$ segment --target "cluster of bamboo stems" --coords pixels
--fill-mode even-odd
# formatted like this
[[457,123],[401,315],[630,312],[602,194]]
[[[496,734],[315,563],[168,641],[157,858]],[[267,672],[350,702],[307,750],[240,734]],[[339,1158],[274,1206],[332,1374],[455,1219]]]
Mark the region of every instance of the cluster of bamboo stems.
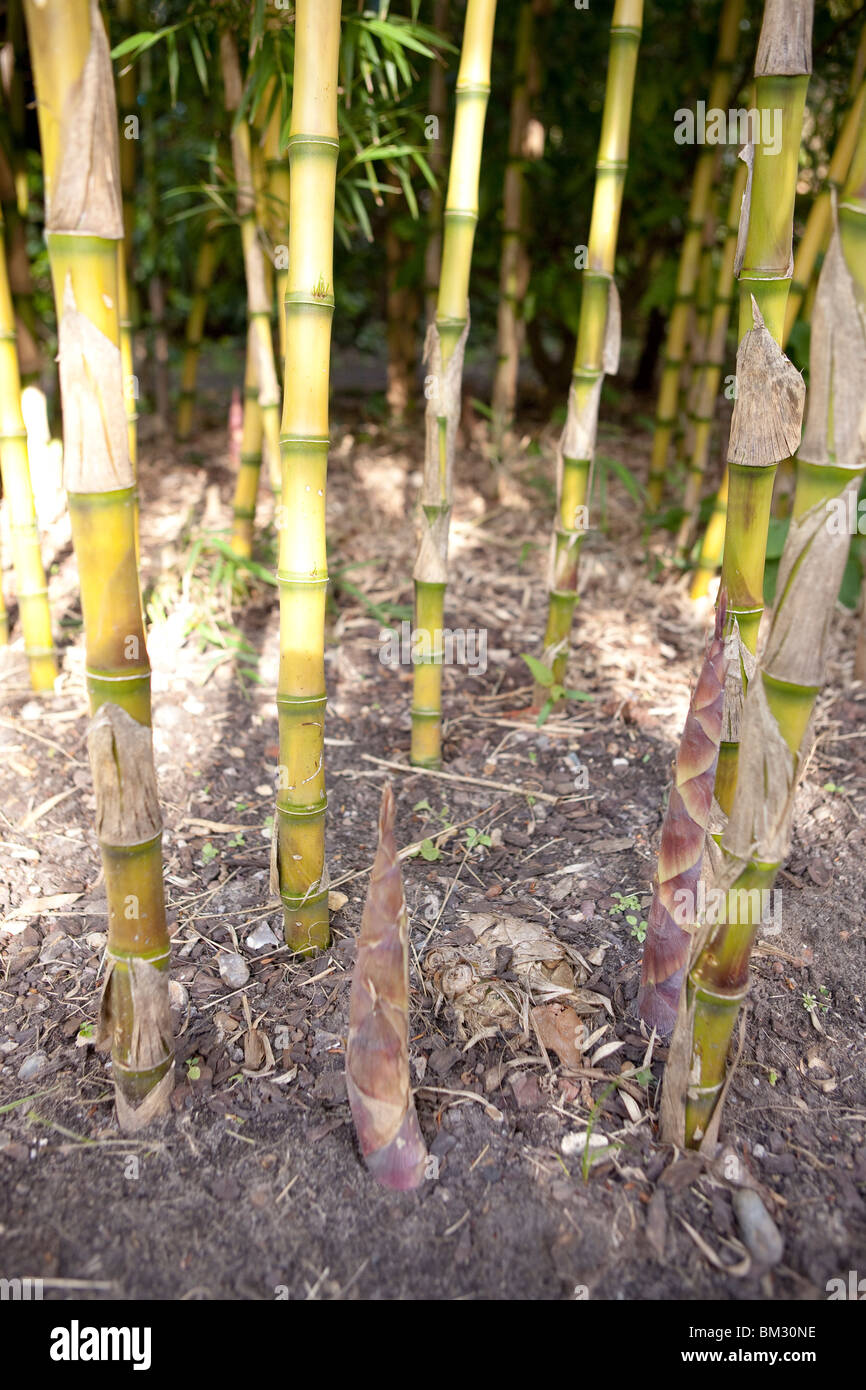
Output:
[[[735,169],[716,265],[711,255],[717,162],[711,149],[697,163],[662,376],[648,493],[652,508],[661,502],[691,329],[689,467],[679,548],[686,549],[701,499],[736,281],[740,339],[727,465],[713,520],[725,515],[717,625],[689,711],[665,824],[644,960],[640,1008],[646,1022],[672,1038],[662,1120],[668,1138],[696,1145],[717,1133],[731,1033],[748,985],[748,964],[763,905],[788,848],[794,790],[809,747],[810,720],[823,679],[830,618],[848,542],[826,524],[828,507],[856,495],[866,469],[861,411],[866,389],[866,41],[861,43],[839,142],[794,260],[794,198],[811,56],[812,0],[766,0],[755,66],[754,109],[780,117],[780,148],[747,145]],[[101,1033],[111,1047],[120,1121],[134,1129],[165,1109],[174,1067],[168,1008],[168,942],[151,731],[150,680],[138,571],[135,412],[130,294],[134,152],[121,143],[108,44],[97,0],[25,0],[44,167],[45,227],[59,328],[59,373],[64,416],[64,476],[80,578],[91,720],[88,740],[110,923]],[[232,548],[251,555],[260,468],[264,456],[277,501],[280,658],[277,698],[279,758],[271,875],[290,949],[307,953],[329,943],[324,753],[327,484],[341,0],[296,0],[291,124],[284,149],[282,92],[270,82],[257,124],[241,115],[244,81],[234,33],[223,27],[219,47],[247,287],[248,323],[243,422]],[[435,302],[425,350],[428,383],[419,548],[414,572],[416,661],[412,705],[412,763],[434,769],[442,762],[442,645],[455,453],[485,121],[490,89],[496,0],[467,0]],[[614,274],[643,11],[643,0],[616,0],[572,382],[558,460],[556,525],[551,539],[544,665],[558,686],[565,681],[604,377],[619,368],[620,310]],[[394,836],[394,799],[387,788],[352,997],[346,1080],[368,1166],[385,1185],[410,1188],[422,1180],[426,1157],[408,1082],[408,928]],[[34,689],[51,688],[57,671],[23,427],[15,318],[0,218],[0,456],[24,642]],[[500,446],[513,418],[525,278],[522,144],[530,114],[533,2],[520,7],[506,187],[494,432]],[[796,454],[796,489],[775,607],[759,649],[767,536],[776,470]],[[207,297],[217,260],[217,218],[209,218],[201,248],[186,342],[178,431],[188,437]],[[813,301],[809,416],[800,445],[805,385],[783,351],[821,250],[826,250]],[[724,0],[710,104],[727,104],[743,0]],[[676,918],[675,897],[694,893],[702,874],[723,890],[723,921]],[[135,106],[135,82],[120,74],[121,114]],[[270,255],[288,226],[288,257],[275,266]],[[279,305],[278,354],[271,329],[275,294]],[[704,554],[696,583],[712,568]]]

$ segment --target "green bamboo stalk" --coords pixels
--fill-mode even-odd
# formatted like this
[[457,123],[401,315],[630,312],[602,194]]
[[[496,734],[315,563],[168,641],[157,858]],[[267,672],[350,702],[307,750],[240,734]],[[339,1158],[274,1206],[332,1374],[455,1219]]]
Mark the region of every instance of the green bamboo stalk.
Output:
[[693,407],[691,417],[691,452],[684,499],[684,515],[677,538],[677,547],[681,555],[685,553],[695,525],[708,459],[720,382],[724,364],[731,310],[734,300],[734,266],[741,206],[746,187],[747,163],[738,159],[732,183],[723,244],[718,268],[704,362],[700,368],[693,389]]
[[610,52],[586,264],[567,420],[559,448],[557,520],[552,537],[548,578],[549,606],[544,645],[544,664],[553,670],[555,683],[565,683],[573,611],[576,603],[580,549],[585,533],[603,376],[618,371],[620,314],[614,276],[615,255],[626,170],[635,75],[643,18],[643,0],[616,0],[610,34]]
[[[694,950],[687,989],[670,1054],[674,1061],[671,1095],[662,1111],[666,1137],[695,1145],[718,1132],[728,1050],[738,1011],[748,991],[749,958],[762,918],[761,892],[771,891],[790,844],[792,811],[797,782],[811,751],[811,719],[825,676],[831,621],[850,543],[850,518],[866,468],[861,439],[862,404],[866,393],[866,140],[862,141],[856,177],[847,184],[819,282],[812,330],[809,411],[799,455],[800,467],[794,514],[780,565],[777,602],[759,667],[748,687],[742,721],[740,770],[733,804],[724,836],[717,882],[726,895],[725,920],[706,926]],[[746,392],[744,415],[760,420],[761,396],[798,375],[762,328],[766,369],[755,380],[745,371],[737,411]],[[792,391],[788,407],[798,408]]]
[[[233,124],[231,140],[247,289],[248,317],[255,353],[255,378],[258,385],[267,468],[276,496],[280,488],[280,393],[271,328],[272,288],[269,284],[269,273],[260,235],[250,127],[245,119]],[[243,88],[237,48],[232,34],[225,30],[220,36],[220,52],[227,112],[236,112],[240,104]]]
[[119,1121],[124,1128],[137,1128],[166,1109],[174,1080],[168,992],[169,939],[166,922],[161,853],[161,827],[150,731],[150,680],[136,558],[134,479],[128,453],[118,309],[118,245],[123,236],[116,112],[110,54],[97,0],[25,0],[45,174],[46,234],[59,327],[59,371],[64,420],[64,470],[80,584],[86,643],[86,674],[92,717],[88,739],[96,802],[96,823],[108,898],[108,962],[102,1001],[100,1038],[110,1042]]
[[[658,510],[663,496],[669,446],[677,423],[680,380],[689,322],[698,276],[705,219],[712,192],[717,156],[715,146],[704,147],[697,161],[686,227],[678,270],[674,303],[670,318],[657,409],[647,495],[647,507],[652,511]],[[708,108],[726,108],[731,94],[734,63],[744,0],[725,0],[721,13],[717,54],[710,86]]]
[[281,433],[282,501],[278,514],[281,651],[277,699],[280,754],[271,883],[283,902],[286,942],[292,949],[306,952],[326,945],[330,939],[324,833],[327,801],[324,772],[324,716],[325,712],[324,631],[327,572],[325,501],[329,439],[329,380],[331,330],[334,307],[333,254],[336,167],[339,143],[337,107],[341,0],[296,0],[294,80],[289,150],[291,172],[288,285],[286,293],[286,362]]
[[205,224],[195,266],[192,298],[185,331],[185,346],[181,372],[181,382],[177,418],[177,438],[183,442],[189,438],[193,423],[198,366],[210,291],[219,258],[216,219],[209,216]]
[[279,343],[280,362],[284,363],[286,346],[285,342],[286,334],[284,308],[288,274],[287,266],[283,262],[279,249],[286,246],[290,201],[290,168],[286,150],[281,142],[282,116],[282,103],[280,99],[273,100],[273,86],[269,85],[264,99],[265,109],[270,111],[263,133],[263,145],[266,173],[266,225],[272,248],[277,254],[274,264],[275,295],[278,313]]
[[459,419],[463,359],[469,324],[469,288],[472,254],[478,217],[478,195],[484,126],[490,89],[490,74],[496,0],[468,0],[457,83],[454,135],[445,208],[442,262],[435,323],[429,328],[425,356],[428,366],[425,466],[421,494],[421,540],[413,576],[415,583],[415,645],[421,655],[414,667],[411,761],[420,766],[437,767],[441,764],[442,650],[449,530],[453,488],[454,443]]
[[533,0],[523,0],[518,17],[514,71],[512,82],[508,154],[505,172],[503,203],[503,232],[500,264],[496,368],[492,395],[493,443],[499,450],[513,423],[523,328],[521,310],[529,279],[529,265],[525,242],[525,143],[531,108],[530,89],[530,67],[533,56]]
[[[792,267],[793,213],[805,101],[811,67],[811,37],[813,0],[766,0],[755,68],[755,104],[763,126],[764,112],[781,126],[778,151],[770,142],[751,147],[753,164],[741,225],[742,232],[735,267],[739,282],[739,340],[761,319],[777,344],[781,343]],[[776,470],[783,457],[756,462],[748,453],[741,459],[728,458],[729,486],[721,584],[727,593],[729,631],[737,631],[743,655],[738,667],[743,688],[747,680],[746,664],[755,651],[763,604],[763,580],[771,501]],[[738,732],[742,692],[730,678],[715,794],[723,812],[728,813],[736,784]]]
[[52,690],[57,674],[57,666],[54,654],[46,579],[43,565],[30,476],[26,433],[21,406],[21,388],[17,353],[14,310],[7,271],[3,217],[0,209],[0,470],[8,509],[12,557],[24,643],[34,691]]

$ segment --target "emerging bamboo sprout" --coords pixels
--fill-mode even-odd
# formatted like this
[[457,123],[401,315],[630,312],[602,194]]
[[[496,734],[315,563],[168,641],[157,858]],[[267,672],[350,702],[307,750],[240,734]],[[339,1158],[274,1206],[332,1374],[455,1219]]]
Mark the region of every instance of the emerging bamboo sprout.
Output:
[[51,690],[58,673],[54,654],[46,580],[42,559],[30,474],[26,431],[22,411],[14,310],[7,272],[3,217],[0,211],[0,470],[8,509],[11,546],[21,625],[33,689],[38,691]]
[[[280,478],[280,389],[275,360],[271,324],[272,293],[269,284],[269,268],[260,237],[249,124],[245,118],[233,123],[231,141],[247,288],[248,316],[254,355],[254,377],[258,388],[267,468],[275,493],[279,496]],[[242,81],[237,49],[233,36],[226,30],[220,36],[220,52],[227,112],[237,112],[242,96]]]
[[620,340],[620,307],[614,279],[615,255],[626,170],[634,83],[643,17],[643,0],[617,0],[612,17],[609,61],[581,307],[567,418],[559,447],[557,520],[552,537],[548,578],[549,606],[544,645],[544,663],[553,670],[555,683],[565,684],[571,626],[577,593],[580,547],[584,538],[597,431],[599,407],[604,375],[618,371]]
[[442,648],[455,441],[460,411],[463,359],[469,324],[469,284],[473,245],[478,218],[478,194],[484,125],[490,88],[490,73],[496,0],[468,0],[456,93],[455,125],[444,220],[443,254],[435,323],[428,328],[425,356],[431,389],[427,401],[425,463],[421,495],[421,539],[413,576],[415,583],[415,634],[420,657],[414,667],[411,760],[416,765],[435,768],[441,764]]
[[[661,1116],[666,1139],[695,1145],[717,1134],[728,1049],[738,1010],[747,992],[749,959],[765,903],[789,847],[794,797],[799,777],[811,749],[811,716],[825,676],[830,624],[850,544],[846,525],[831,525],[833,508],[845,515],[851,498],[856,498],[866,464],[863,402],[866,398],[866,244],[862,233],[866,222],[866,163],[861,163],[856,185],[846,199],[823,266],[816,300],[811,343],[809,412],[800,453],[803,480],[780,564],[777,602],[758,670],[749,684],[742,719],[740,768],[733,805],[724,834],[716,884],[727,893],[723,920],[707,924],[698,938],[671,1048]],[[779,377],[800,378],[761,324],[747,336],[761,345],[741,367],[740,388],[731,432],[736,436],[742,428],[754,436],[750,448],[773,452],[754,432],[770,433],[761,406],[768,395],[778,396]],[[802,406],[802,396],[792,389],[786,398],[792,417]]]
[[[745,149],[751,166],[743,210],[735,268],[739,281],[741,346],[749,332],[763,324],[778,345],[781,341],[792,268],[793,212],[805,101],[811,69],[811,40],[813,0],[766,0],[755,66],[755,105],[759,113],[767,112],[780,126],[778,146],[760,143]],[[761,406],[773,414],[779,431],[760,456],[751,447],[749,434],[740,429],[738,457],[728,456],[729,487],[721,581],[728,597],[729,629],[736,631],[742,659],[729,665],[724,731],[717,776],[716,797],[725,815],[729,812],[736,783],[740,709],[763,610],[763,580],[771,501],[777,465],[794,453],[799,442],[799,424],[783,400],[768,399]],[[759,334],[751,339],[751,351],[765,352],[765,338]],[[788,373],[769,377],[786,390],[790,388]],[[736,387],[741,390],[739,355]]]
[[657,871],[642,960],[641,990],[638,996],[638,1012],[650,1028],[655,1027],[661,1036],[669,1035],[674,1026],[682,984],[689,961],[692,935],[683,923],[693,926],[696,909],[696,890],[701,873],[707,829],[710,818],[722,723],[726,662],[724,637],[725,605],[723,594],[716,615],[715,630],[692,698],[676,760],[674,781],[663,825]]
[[327,802],[324,771],[324,723],[325,707],[324,634],[327,573],[325,502],[329,440],[329,390],[331,329],[334,307],[333,254],[336,168],[339,146],[337,90],[339,72],[340,0],[297,0],[295,27],[294,79],[289,152],[291,172],[288,281],[286,295],[286,364],[281,434],[282,500],[279,510],[280,665],[277,699],[279,723],[279,787],[276,805],[271,884],[283,902],[286,944],[301,952],[324,946],[329,942],[328,893],[324,833]]
[[[435,319],[441,266],[443,201],[441,186],[445,168],[445,128],[447,99],[446,88],[446,68],[441,60],[435,59],[430,66],[429,111],[436,123],[436,137],[431,142],[428,163],[436,182],[430,198],[424,268],[425,320],[429,326]],[[434,0],[433,27],[440,34],[447,33],[450,0]]]
[[218,262],[219,246],[217,238],[215,218],[209,218],[205,225],[195,265],[193,291],[185,332],[185,346],[181,372],[181,382],[177,418],[177,436],[180,441],[188,440],[192,428],[199,358],[210,290]]
[[134,479],[128,452],[118,312],[118,245],[123,236],[115,105],[110,55],[97,0],[25,0],[44,164],[47,240],[59,326],[59,368],[64,430],[64,474],[79,572],[86,643],[86,671],[92,718],[88,739],[96,802],[96,822],[108,898],[108,960],[102,1004],[100,1037],[110,1041],[119,1120],[123,1128],[135,1129],[166,1108],[172,1087],[173,1058],[168,1007],[169,938],[166,925],[161,853],[161,828],[150,731],[150,670],[146,650],[136,556]]
[[411,1093],[409,1066],[409,962],[408,917],[394,832],[395,807],[392,787],[384,785],[379,817],[379,841],[361,924],[351,992],[349,1030],[346,1057],[347,1089],[357,1135],[368,1169],[381,1185],[398,1190],[417,1188],[425,1176],[427,1153]]
[[[680,256],[674,304],[670,319],[657,410],[647,498],[649,509],[657,510],[662,500],[670,441],[677,423],[681,373],[691,310],[697,285],[705,220],[713,189],[718,152],[711,146],[703,149],[696,164],[686,231]],[[717,57],[709,94],[708,108],[726,108],[731,94],[733,70],[744,0],[724,0],[720,21]]]
[[719,264],[705,358],[693,384],[691,455],[684,499],[684,515],[677,539],[677,546],[681,553],[687,548],[697,516],[709,453],[720,381],[724,364],[731,307],[733,301],[734,267],[740,212],[746,185],[747,165],[743,160],[738,160],[732,183],[726,226],[726,233]]
[[503,231],[500,269],[497,338],[497,361],[492,398],[494,443],[500,448],[514,418],[523,327],[520,315],[529,280],[529,261],[525,244],[525,147],[531,107],[530,70],[533,60],[533,0],[523,0],[518,20],[510,117],[508,156],[505,175],[503,206]]

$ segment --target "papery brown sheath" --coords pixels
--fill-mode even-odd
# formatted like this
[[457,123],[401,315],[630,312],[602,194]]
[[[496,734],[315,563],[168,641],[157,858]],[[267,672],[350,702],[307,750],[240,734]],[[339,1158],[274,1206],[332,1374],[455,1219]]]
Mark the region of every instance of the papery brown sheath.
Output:
[[411,1096],[409,1072],[409,1017],[408,918],[394,833],[394,797],[390,784],[385,785],[380,808],[378,845],[361,924],[355,970],[352,983],[346,1065],[347,1089],[357,1135],[368,1169],[382,1186],[408,1191],[423,1182],[428,1155]]
[[[692,920],[711,807],[721,734],[726,670],[725,642],[723,636],[727,602],[721,593],[714,631],[691,702],[676,760],[675,777],[663,826],[652,905],[648,916],[638,1006],[639,1015],[664,1037],[672,1032],[693,936],[681,923]],[[683,905],[692,905],[684,918]]]

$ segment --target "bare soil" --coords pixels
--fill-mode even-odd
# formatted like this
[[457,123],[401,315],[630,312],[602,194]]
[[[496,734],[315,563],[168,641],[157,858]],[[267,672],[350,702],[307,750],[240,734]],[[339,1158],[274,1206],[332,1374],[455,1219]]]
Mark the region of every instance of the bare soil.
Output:
[[[30,693],[20,648],[3,652],[0,672],[0,1274],[44,1278],[47,1297],[113,1299],[826,1299],[826,1281],[866,1267],[866,1064],[864,1001],[866,858],[866,689],[851,680],[854,620],[839,609],[837,655],[819,708],[817,745],[798,794],[793,851],[779,882],[782,912],[761,937],[754,959],[744,1047],[729,1096],[722,1136],[785,1239],[783,1261],[769,1270],[746,1251],[733,1209],[730,1168],[659,1145],[655,1120],[665,1048],[649,1044],[635,1012],[642,946],[613,894],[636,895],[645,917],[671,765],[709,622],[684,597],[682,577],[649,564],[662,543],[645,541],[635,503],[611,481],[606,532],[594,533],[586,549],[569,684],[593,696],[535,726],[523,652],[538,653],[544,614],[544,561],[551,516],[552,434],[535,458],[524,440],[499,498],[479,438],[466,426],[454,517],[449,614],[453,623],[487,630],[487,671],[447,669],[445,777],[416,773],[407,764],[411,672],[379,662],[382,611],[410,604],[421,427],[395,434],[364,420],[344,401],[337,406],[328,500],[334,594],[328,636],[328,835],[331,881],[347,901],[334,912],[332,949],[306,962],[281,947],[281,912],[268,897],[268,830],[276,749],[277,598],[275,588],[253,579],[246,602],[231,609],[217,551],[191,552],[196,537],[228,532],[232,486],[224,429],[205,430],[188,450],[145,439],[141,477],[142,551],[152,615],[155,747],[165,821],[165,862],[173,932],[178,1074],[170,1117],[133,1142],[116,1129],[109,1062],[88,1041],[100,987],[106,912],[85,746],[87,716],[75,567],[62,520],[53,531],[52,605],[66,644],[58,692],[43,701]],[[419,1117],[435,1163],[418,1194],[387,1195],[367,1176],[354,1139],[343,1076],[349,985],[384,776],[394,778],[401,844],[432,840],[439,857],[404,860],[413,949],[411,1047]],[[598,1034],[576,1067],[541,1046],[527,1007],[481,1037],[441,993],[429,952],[471,946],[481,913],[536,924],[567,949],[581,995],[584,1038]],[[639,473],[645,469],[646,438],[608,429],[601,447]],[[249,983],[233,991],[219,975],[220,956],[238,950],[249,963]],[[575,1140],[588,1126],[604,1141],[586,1170]],[[647,1062],[654,1080],[627,1090],[613,1079]],[[508,949],[497,956],[498,977],[522,998]],[[278,941],[255,948],[246,939],[266,923]],[[491,839],[470,849],[469,826]]]

